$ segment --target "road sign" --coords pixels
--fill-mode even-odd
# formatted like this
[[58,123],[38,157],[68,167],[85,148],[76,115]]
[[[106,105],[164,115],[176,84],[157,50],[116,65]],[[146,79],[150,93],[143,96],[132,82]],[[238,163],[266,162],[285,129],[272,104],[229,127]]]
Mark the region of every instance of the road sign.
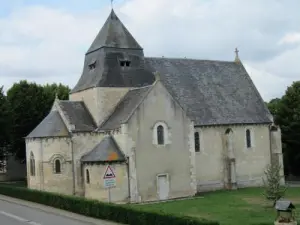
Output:
[[103,177],[104,183],[104,187],[107,188],[111,188],[116,186],[116,177],[114,172],[112,168],[108,165],[106,169],[106,171]]

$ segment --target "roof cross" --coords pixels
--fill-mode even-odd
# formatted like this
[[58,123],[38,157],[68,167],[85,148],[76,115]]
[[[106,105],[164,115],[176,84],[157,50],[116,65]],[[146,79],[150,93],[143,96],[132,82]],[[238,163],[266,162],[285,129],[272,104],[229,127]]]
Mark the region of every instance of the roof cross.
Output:
[[236,57],[237,57],[238,59],[239,55],[238,56],[239,52],[238,48],[235,48]]
[[115,0],[111,0],[111,7],[113,10],[113,1]]
[[236,56],[235,58],[235,62],[238,63],[240,62],[239,56],[239,52],[238,48],[235,48],[235,52]]

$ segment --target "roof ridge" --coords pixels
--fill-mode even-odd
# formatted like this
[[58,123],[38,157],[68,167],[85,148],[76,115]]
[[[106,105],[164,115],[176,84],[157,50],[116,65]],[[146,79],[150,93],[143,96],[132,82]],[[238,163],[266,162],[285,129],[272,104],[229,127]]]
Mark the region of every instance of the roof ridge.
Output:
[[177,60],[188,60],[201,61],[216,62],[221,62],[232,63],[236,63],[233,61],[221,60],[205,59],[188,58],[170,57],[147,57],[149,56],[145,57],[145,59],[162,59]]

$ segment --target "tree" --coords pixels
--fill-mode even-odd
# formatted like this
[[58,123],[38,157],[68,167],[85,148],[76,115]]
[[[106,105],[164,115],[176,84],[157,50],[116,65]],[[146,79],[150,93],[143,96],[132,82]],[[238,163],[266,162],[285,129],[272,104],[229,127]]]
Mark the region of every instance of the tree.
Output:
[[275,163],[273,164],[268,166],[265,172],[266,178],[267,179],[263,179],[265,187],[265,190],[264,195],[266,198],[267,199],[273,201],[273,203],[274,205],[276,201],[283,197],[287,188],[287,187],[279,185],[282,178],[281,174],[280,176],[281,167],[279,164]]
[[274,98],[276,99],[272,99],[268,104],[267,102],[267,105],[271,113],[274,117],[275,123],[277,123],[277,117],[280,109],[281,99],[279,98]]
[[70,88],[61,84],[57,85],[57,84],[48,84],[44,86],[44,90],[47,97],[46,104],[47,105],[50,107],[49,109],[49,111],[51,107],[54,101],[56,95],[61,100],[68,100],[69,98]]
[[280,125],[282,133],[283,152],[285,168],[285,173],[286,175],[290,173],[294,175],[300,175],[300,167],[298,166],[300,163],[300,81],[297,81],[287,88],[284,96],[280,99],[274,99],[269,102],[268,105],[269,108],[274,117],[275,123]]
[[49,112],[53,104],[56,91],[62,99],[67,99],[68,97],[69,88],[60,84],[60,85],[53,84],[44,86],[38,85],[35,83],[29,83],[24,80],[18,83],[14,84],[11,89],[8,90],[7,96],[9,103],[11,111],[12,119],[12,135],[11,142],[12,152],[16,154],[18,158],[23,159],[25,158],[25,143],[24,139],[45,117]]
[[8,102],[6,96],[5,96],[3,91],[3,87],[0,87],[0,131],[0,161],[2,161],[5,155],[8,148],[9,143],[10,139],[10,115]]

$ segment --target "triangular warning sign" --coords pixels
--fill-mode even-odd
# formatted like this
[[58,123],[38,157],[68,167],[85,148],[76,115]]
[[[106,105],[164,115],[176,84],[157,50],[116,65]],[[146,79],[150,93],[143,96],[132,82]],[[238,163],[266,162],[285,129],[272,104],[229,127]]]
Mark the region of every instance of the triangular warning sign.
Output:
[[109,166],[108,165],[105,173],[103,179],[107,179],[116,178],[116,177],[111,167]]

